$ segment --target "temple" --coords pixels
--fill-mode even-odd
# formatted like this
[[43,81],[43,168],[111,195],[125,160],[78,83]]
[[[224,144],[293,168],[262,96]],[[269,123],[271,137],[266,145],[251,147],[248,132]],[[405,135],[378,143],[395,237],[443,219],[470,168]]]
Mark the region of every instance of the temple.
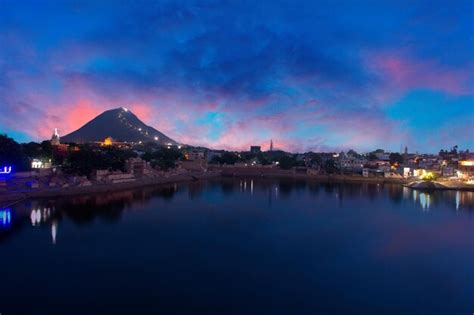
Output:
[[51,141],[50,139],[51,145],[56,146],[60,145],[60,136],[59,136],[57,128],[54,129],[54,134],[52,136]]

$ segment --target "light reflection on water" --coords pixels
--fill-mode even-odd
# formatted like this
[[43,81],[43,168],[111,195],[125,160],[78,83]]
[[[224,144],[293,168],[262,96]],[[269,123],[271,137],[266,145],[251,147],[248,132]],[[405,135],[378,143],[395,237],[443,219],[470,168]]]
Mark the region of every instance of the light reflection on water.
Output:
[[[254,195],[254,189],[268,191],[268,206],[282,198],[287,198],[293,191],[309,188],[316,198],[321,191],[327,196],[333,195],[340,202],[349,202],[356,197],[367,197],[371,199],[382,196],[395,203],[411,200],[417,205],[419,210],[423,212],[429,212],[432,207],[439,207],[456,210],[473,211],[474,207],[474,193],[467,191],[419,191],[397,185],[365,184],[327,184],[309,183],[304,181],[290,182],[284,180],[268,181],[260,179],[240,179],[231,181],[224,186],[230,193],[238,185],[240,193]],[[115,205],[115,217],[126,208],[136,204],[146,204],[158,191],[158,196],[171,199],[178,190],[186,185],[174,184],[162,189],[148,188],[140,190],[116,192],[107,194],[84,196],[69,199],[68,203],[75,208],[81,208],[85,205],[96,207]],[[23,220],[25,216],[25,211],[29,211],[29,219],[31,226],[36,227],[43,225],[49,225],[51,229],[52,244],[57,243],[57,236],[58,226],[61,221],[62,214],[58,216],[54,204],[55,200],[38,200],[16,206],[18,209],[14,224]],[[12,224],[11,209],[1,209],[0,214],[0,221],[4,230],[8,230]],[[187,187],[190,198],[196,198],[204,191],[203,187],[207,183],[195,183]],[[77,215],[77,221],[81,221],[81,213],[76,211],[72,219]],[[58,199],[61,203],[66,200]],[[93,216],[98,215],[87,212]]]
[[[109,313],[119,314],[142,313],[145,306],[154,305],[156,310],[165,309],[164,313],[182,313],[175,310],[192,305],[184,313],[222,314],[234,307],[239,314],[263,313],[298,314],[429,314],[436,313],[457,314],[472,309],[471,297],[474,291],[471,281],[474,197],[472,192],[446,191],[416,191],[396,185],[346,184],[325,184],[310,181],[250,178],[246,179],[228,179],[58,199],[29,200],[15,205],[8,212],[0,210],[0,223],[5,222],[0,230],[0,248],[5,254],[0,261],[0,270],[8,270],[0,287],[0,297],[7,301],[5,313],[52,313],[47,300],[35,295],[25,296],[25,278],[32,292],[42,292],[43,296],[61,296],[56,300],[69,307],[67,313],[96,313],[106,306]],[[102,299],[97,305],[81,305],[78,301],[91,301],[98,296]],[[30,298],[33,303],[23,304],[14,299]],[[126,310],[119,301],[129,301],[132,308]],[[217,313],[205,308],[210,305],[219,305]],[[41,273],[29,272],[41,265]],[[68,286],[68,292],[62,290],[65,282]]]

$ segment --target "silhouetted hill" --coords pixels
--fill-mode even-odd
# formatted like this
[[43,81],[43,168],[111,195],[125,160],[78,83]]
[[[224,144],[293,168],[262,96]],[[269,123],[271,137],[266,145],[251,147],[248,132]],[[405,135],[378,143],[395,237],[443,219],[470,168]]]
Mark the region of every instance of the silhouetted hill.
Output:
[[155,129],[145,124],[135,115],[131,111],[124,108],[119,108],[106,111],[99,115],[77,130],[62,137],[60,142],[72,142],[81,143],[101,141],[110,136],[116,141],[131,142],[157,142],[161,144],[167,144],[169,143],[176,144],[177,142]]

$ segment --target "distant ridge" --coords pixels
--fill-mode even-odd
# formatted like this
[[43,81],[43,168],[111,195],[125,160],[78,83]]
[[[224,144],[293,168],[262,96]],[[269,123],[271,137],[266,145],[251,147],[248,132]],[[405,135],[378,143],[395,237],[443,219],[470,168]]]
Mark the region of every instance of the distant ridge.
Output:
[[134,114],[129,110],[123,107],[106,111],[96,117],[77,130],[62,137],[60,142],[71,142],[82,143],[103,141],[105,138],[110,137],[116,141],[129,142],[152,142],[159,143],[164,145],[170,143],[174,145],[178,142],[168,137],[159,131],[145,124]]

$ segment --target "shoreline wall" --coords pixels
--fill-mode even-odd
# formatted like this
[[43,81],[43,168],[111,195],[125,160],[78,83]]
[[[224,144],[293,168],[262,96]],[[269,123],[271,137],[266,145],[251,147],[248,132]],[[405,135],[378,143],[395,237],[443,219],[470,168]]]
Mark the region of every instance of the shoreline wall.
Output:
[[[291,170],[284,170],[273,168],[265,168],[251,167],[247,168],[239,167],[227,167],[223,168],[214,168],[211,172],[180,174],[166,177],[152,178],[139,178],[132,182],[127,182],[111,184],[94,184],[90,186],[77,187],[37,189],[20,191],[6,191],[0,192],[0,207],[6,207],[13,203],[30,198],[49,198],[109,192],[132,189],[157,185],[162,185],[223,177],[249,177],[272,178],[304,179],[313,180],[321,182],[352,183],[395,184],[404,185],[408,185],[408,180],[404,179],[376,177],[348,176],[349,175],[317,175],[304,173]],[[470,188],[462,187],[446,187],[445,190],[474,190],[474,187]]]

